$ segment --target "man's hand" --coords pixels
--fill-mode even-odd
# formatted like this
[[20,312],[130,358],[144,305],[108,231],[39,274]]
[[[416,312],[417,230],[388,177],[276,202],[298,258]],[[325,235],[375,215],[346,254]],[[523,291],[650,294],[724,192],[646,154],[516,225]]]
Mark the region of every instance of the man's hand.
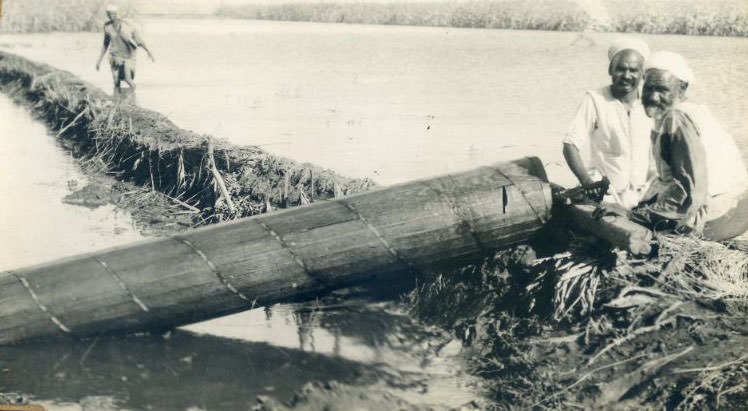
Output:
[[155,63],[155,58],[150,50],[145,44],[141,42],[140,45],[140,46],[147,54],[151,61]]
[[96,66],[96,70],[99,71],[100,69],[100,62],[97,62],[95,68]]

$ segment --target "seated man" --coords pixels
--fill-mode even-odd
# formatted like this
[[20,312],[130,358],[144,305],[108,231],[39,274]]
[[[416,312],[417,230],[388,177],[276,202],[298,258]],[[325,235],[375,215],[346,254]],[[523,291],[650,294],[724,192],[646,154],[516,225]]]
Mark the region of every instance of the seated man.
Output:
[[739,235],[748,229],[748,175],[739,150],[731,136],[721,127],[706,107],[686,101],[686,91],[693,82],[693,74],[683,57],[675,53],[662,51],[654,54],[648,62],[642,96],[647,115],[655,119],[655,129],[653,133],[653,149],[658,177],[649,191],[650,203],[633,210],[633,218],[652,224],[655,229],[672,225],[679,232],[694,232],[712,240],[721,240]]
[[[596,179],[607,178],[610,183],[608,194],[602,201],[629,209],[639,203],[645,191],[651,169],[651,141],[652,121],[646,114],[640,100],[640,82],[643,76],[645,60],[649,53],[647,45],[641,41],[633,39],[622,39],[612,45],[608,50],[609,63],[608,72],[611,77],[611,84],[601,88],[587,91],[575,118],[564,139],[563,154],[571,170],[582,184],[590,184]],[[586,167],[579,152],[584,147],[589,147],[590,161]]]

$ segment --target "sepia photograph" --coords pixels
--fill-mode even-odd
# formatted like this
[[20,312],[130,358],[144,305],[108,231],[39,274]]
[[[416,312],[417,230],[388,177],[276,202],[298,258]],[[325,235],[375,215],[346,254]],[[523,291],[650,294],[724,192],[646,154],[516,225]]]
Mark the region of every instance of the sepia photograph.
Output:
[[230,411],[739,410],[748,402],[748,1],[743,0],[0,0],[0,411]]

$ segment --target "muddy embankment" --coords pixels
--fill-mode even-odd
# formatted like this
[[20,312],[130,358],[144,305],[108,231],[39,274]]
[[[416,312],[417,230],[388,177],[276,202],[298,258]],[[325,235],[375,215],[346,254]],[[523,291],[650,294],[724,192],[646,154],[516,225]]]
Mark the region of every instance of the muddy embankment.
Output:
[[745,409],[748,399],[748,247],[737,241],[722,244],[690,238],[656,234],[654,252],[645,258],[635,258],[606,246],[596,239],[552,225],[529,244],[495,254],[492,258],[452,271],[432,274],[419,281],[420,286],[409,295],[413,313],[421,320],[451,330],[463,341],[470,372],[484,378],[493,400],[490,409],[591,409],[660,410]]
[[161,114],[129,104],[118,104],[103,91],[69,73],[4,52],[0,52],[0,90],[31,109],[78,159],[90,175],[99,177],[93,186],[83,187],[65,199],[69,203],[92,206],[110,202],[132,211],[136,221],[143,223],[143,228],[168,231],[262,213],[273,209],[295,206],[366,190],[374,186],[371,180],[345,178],[329,170],[270,154],[256,147],[233,145],[225,141],[179,128]]

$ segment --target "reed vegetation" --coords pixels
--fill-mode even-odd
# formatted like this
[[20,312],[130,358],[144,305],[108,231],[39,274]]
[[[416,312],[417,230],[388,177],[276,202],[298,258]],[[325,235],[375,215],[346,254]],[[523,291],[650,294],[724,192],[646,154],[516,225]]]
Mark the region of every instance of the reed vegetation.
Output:
[[367,179],[351,179],[340,176],[330,170],[273,155],[253,146],[237,146],[208,135],[201,135],[179,128],[162,115],[136,106],[117,102],[101,90],[69,73],[0,51],[0,90],[23,103],[30,104],[33,112],[45,121],[85,166],[99,167],[99,172],[163,195],[194,212],[195,225],[199,225],[262,213],[273,209],[300,205],[369,189],[375,184]]
[[401,2],[305,3],[260,4],[222,7],[216,13],[224,17],[275,20],[394,25],[438,26],[443,27],[572,31],[597,30],[617,32],[728,36],[748,36],[748,4],[741,0],[718,0],[706,2],[698,0],[602,0],[607,16],[591,16],[578,2],[571,0],[496,0],[461,2],[435,0],[431,2]]
[[0,32],[15,33],[62,31],[99,31],[105,22],[105,7],[109,4],[117,5],[121,16],[126,18],[135,16],[134,0],[2,0],[2,18],[0,18]]
[[468,361],[473,373],[486,378],[497,409],[568,409],[572,408],[679,409],[738,409],[748,402],[748,266],[748,253],[734,244],[723,244],[676,236],[657,235],[654,256],[636,259],[600,246],[599,241],[577,236],[568,247],[550,248],[524,246],[488,257],[482,262],[453,271],[429,274],[410,295],[412,309],[422,320],[450,329],[468,348]]

